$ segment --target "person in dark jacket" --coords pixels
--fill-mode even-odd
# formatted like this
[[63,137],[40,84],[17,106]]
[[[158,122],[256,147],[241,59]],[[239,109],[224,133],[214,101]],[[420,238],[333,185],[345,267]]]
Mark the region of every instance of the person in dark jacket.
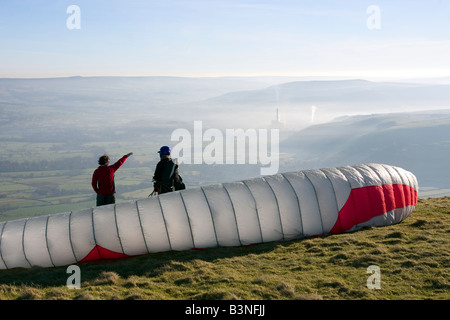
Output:
[[128,157],[134,154],[131,152],[124,156],[115,163],[113,165],[109,166],[110,159],[108,155],[104,155],[99,158],[98,162],[100,166],[94,171],[91,184],[94,190],[97,194],[97,206],[100,206],[115,203],[115,192],[114,175],[117,170],[121,167]]
[[178,190],[185,188],[181,177],[178,172],[178,164],[174,163],[170,156],[171,150],[169,146],[162,146],[158,152],[160,155],[160,160],[157,165],[154,174],[153,178],[154,188],[154,192],[161,194]]

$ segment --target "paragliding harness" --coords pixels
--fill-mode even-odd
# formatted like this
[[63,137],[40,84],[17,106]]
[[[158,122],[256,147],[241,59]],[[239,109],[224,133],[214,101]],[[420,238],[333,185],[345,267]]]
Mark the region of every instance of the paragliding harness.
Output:
[[[167,180],[163,177],[162,181],[153,181],[154,185],[154,189],[148,197],[158,194],[164,193],[181,190],[185,189],[186,187],[181,176],[179,174],[175,174],[176,169],[178,168],[178,164],[173,162],[174,161],[169,161],[164,165],[163,172],[167,169],[167,165],[170,164],[172,165],[170,173],[168,176]],[[175,161],[176,162],[176,158]]]

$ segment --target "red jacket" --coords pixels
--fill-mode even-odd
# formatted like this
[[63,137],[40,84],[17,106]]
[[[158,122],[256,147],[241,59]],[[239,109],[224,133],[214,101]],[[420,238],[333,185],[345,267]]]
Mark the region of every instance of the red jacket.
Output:
[[111,166],[105,165],[99,166],[94,172],[92,178],[92,186],[95,192],[102,195],[110,195],[115,193],[114,178],[114,174],[126,160],[127,156],[125,155],[115,163]]

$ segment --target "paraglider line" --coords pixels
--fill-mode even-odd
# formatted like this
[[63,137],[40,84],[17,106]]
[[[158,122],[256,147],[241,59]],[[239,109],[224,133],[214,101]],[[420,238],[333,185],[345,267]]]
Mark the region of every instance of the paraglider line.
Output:
[[120,235],[119,230],[117,219],[116,209],[116,205],[114,205],[114,216],[116,228],[117,234],[121,248],[122,254],[125,254],[122,243]]
[[162,216],[164,224],[166,231],[168,242],[170,249],[171,250],[173,250],[172,247],[168,230],[166,220],[164,214],[164,213],[160,199],[159,195],[157,198],[159,203]]
[[[370,216],[375,216],[373,204],[371,198],[370,200],[370,196],[369,189],[367,188],[363,189],[365,190],[367,195],[369,204],[368,209],[371,213]],[[365,176],[362,172],[361,174],[362,168],[363,167],[368,167],[363,165],[361,166],[359,166],[355,167],[358,172],[360,173],[364,180],[364,184],[367,186],[371,185],[367,182],[366,175]],[[383,195],[383,202],[384,200],[384,193]],[[368,168],[369,170],[367,171],[370,171],[370,168]]]
[[8,222],[7,220],[3,225],[2,228],[0,235],[0,257],[2,260],[7,270],[8,268],[8,267],[6,263],[6,262],[3,257],[1,248],[3,236],[3,232],[5,227]]
[[45,237],[47,250],[49,255],[50,261],[53,266],[55,266],[54,262],[53,262],[48,243],[48,223],[50,216],[47,216],[45,230]]
[[278,201],[276,194],[274,190],[268,181],[263,177],[262,176],[262,180],[268,185],[271,190],[273,194],[277,205],[279,216],[281,230],[282,236],[283,241],[286,240],[284,230],[281,216],[281,212]]
[[76,256],[73,246],[72,237],[71,225],[72,217],[72,210],[69,214],[69,224],[68,228],[69,234],[69,241],[71,248],[73,254],[76,262],[80,262],[79,261]]
[[[400,201],[402,202],[400,203],[406,203],[405,194],[404,195],[404,190],[403,188],[399,188],[400,196],[400,199],[398,199],[399,197],[395,198],[395,201],[396,203]],[[392,168],[395,172],[395,173],[403,185],[405,183],[400,172],[393,167]],[[396,209],[396,211],[399,211],[400,218],[404,220],[403,216],[405,212],[404,208],[403,208],[400,210]],[[395,197],[395,193],[394,196]]]
[[[336,168],[344,177],[347,182],[349,185],[350,193],[349,197],[351,197],[352,198],[351,203],[353,207],[353,210],[352,210],[354,217],[354,221],[356,221],[358,220],[357,216],[356,201],[354,194],[352,191],[352,186],[350,181],[346,174],[346,172],[341,169],[343,168]],[[339,221],[341,222],[340,228],[341,226],[341,232],[343,229],[342,220]],[[337,208],[339,209],[339,213],[342,209],[342,208]],[[339,214],[339,219],[340,219],[340,215]]]
[[[380,180],[380,184],[383,185],[387,184],[392,184],[392,178],[390,182],[391,183],[386,183],[383,178],[381,174],[372,166],[371,165],[367,165],[377,176]],[[383,188],[383,197],[382,202],[384,205],[385,208],[386,206],[386,198],[389,198],[389,193],[387,189]],[[387,209],[383,210],[386,212],[385,215],[385,219],[387,219],[387,215],[389,211]],[[382,167],[385,171],[384,167]]]
[[333,184],[332,179],[331,180],[327,174],[327,170],[326,172],[323,168],[322,170],[320,170],[325,176],[329,182],[333,190],[335,200],[336,204],[337,213],[337,220],[339,220],[339,224],[342,225],[339,213],[339,204],[337,198],[336,190]]
[[[413,186],[414,185],[415,187],[415,182],[413,181],[412,183],[410,179],[411,175],[412,174],[408,173],[406,174],[405,175],[408,180],[409,184],[409,185]],[[411,187],[410,192],[410,197],[415,199],[416,198],[412,191],[413,190]],[[406,185],[405,183],[404,185]]]
[[308,180],[312,187],[314,191],[315,195],[318,205],[319,214],[321,223],[322,230],[322,234],[326,233],[325,232],[323,224],[322,211],[321,213],[320,203],[318,198],[317,191],[314,185],[310,179],[307,175],[307,172],[304,172],[304,174],[307,180]]
[[200,187],[201,190],[204,196],[206,202],[208,206],[210,212],[211,218],[212,223],[215,237],[217,245],[218,248],[220,246],[219,243],[216,231],[215,224],[211,207],[208,200],[204,190],[203,187]]
[[32,265],[29,261],[26,255],[25,248],[24,237],[25,239],[25,231],[28,220],[27,218],[24,222],[24,224],[22,234],[22,248],[25,259],[30,266],[31,268],[32,266]]
[[188,211],[186,207],[184,199],[180,191],[179,193],[185,210],[188,223],[191,235],[191,239],[193,244],[193,248],[196,248],[194,239],[193,234],[191,223],[189,216]]
[[240,245],[242,245],[242,243],[240,237],[238,224],[235,210],[233,202],[229,193],[224,183],[223,185],[222,185],[227,194],[231,204],[234,215],[236,227],[238,238]]
[[140,226],[141,232],[143,237],[144,243],[146,247],[147,252],[150,253],[146,240],[144,233],[144,232],[141,220],[140,212],[138,204],[138,201],[134,202],[136,203],[137,214]]
[[[392,211],[394,216],[395,222],[395,223],[401,220],[403,220],[398,218],[403,216],[404,208],[395,208]],[[389,180],[394,186],[395,182],[398,182],[393,175],[393,172],[387,168],[383,165],[381,165],[381,166],[389,176],[390,180]],[[398,200],[396,198],[396,194],[393,190],[392,196],[394,203],[397,203]],[[395,174],[397,175],[397,173],[395,170]]]
[[260,221],[259,214],[257,206],[257,203],[255,198],[252,192],[249,187],[245,181],[243,181],[243,183],[247,188],[254,201],[255,206],[255,210],[258,222],[258,224],[260,231],[261,242],[264,242],[262,230]]
[[288,178],[282,173],[283,178],[288,182],[294,193],[296,197],[298,206],[299,213],[301,225],[301,234],[304,235],[304,231],[303,224],[302,214],[300,205],[300,201],[298,195],[295,190],[292,184]]
[[95,232],[94,215],[94,208],[92,208],[91,213],[92,224],[93,238],[95,247],[98,253],[99,257],[101,257],[101,253],[98,245],[97,244],[96,235],[95,237]]
[[[393,167],[393,168],[397,173],[401,179],[402,180],[402,184],[404,185],[406,184],[402,174],[398,171],[396,167]],[[405,194],[404,189],[403,187],[402,191],[403,197],[402,202],[405,203],[407,202],[407,198],[406,200],[407,194]],[[407,217],[403,217],[403,213],[405,213],[405,211],[402,211],[402,219],[406,218]],[[408,177],[408,181],[409,183],[409,179]],[[411,185],[410,183],[409,185]]]

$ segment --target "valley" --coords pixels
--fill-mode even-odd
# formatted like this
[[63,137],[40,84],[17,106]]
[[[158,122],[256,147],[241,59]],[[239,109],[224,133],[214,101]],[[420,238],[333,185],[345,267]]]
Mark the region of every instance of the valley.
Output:
[[[135,200],[151,194],[153,171],[159,158],[157,152],[162,145],[175,146],[180,141],[172,141],[172,134],[176,128],[194,132],[194,121],[202,121],[204,130],[211,129],[225,133],[227,129],[271,129],[278,109],[280,118],[279,137],[279,172],[377,162],[400,166],[415,173],[419,179],[420,197],[444,196],[450,194],[449,174],[447,167],[450,151],[450,90],[448,84],[394,83],[379,83],[362,80],[317,80],[277,77],[203,78],[151,77],[72,77],[48,79],[0,79],[0,221],[82,209],[95,205],[95,195],[90,185],[91,176],[97,165],[98,157],[107,152],[114,161],[130,151],[135,153],[116,174],[117,201]],[[180,172],[188,187],[241,180],[260,176],[261,164],[210,164],[193,162],[180,165]],[[203,140],[203,148],[213,142]]]

